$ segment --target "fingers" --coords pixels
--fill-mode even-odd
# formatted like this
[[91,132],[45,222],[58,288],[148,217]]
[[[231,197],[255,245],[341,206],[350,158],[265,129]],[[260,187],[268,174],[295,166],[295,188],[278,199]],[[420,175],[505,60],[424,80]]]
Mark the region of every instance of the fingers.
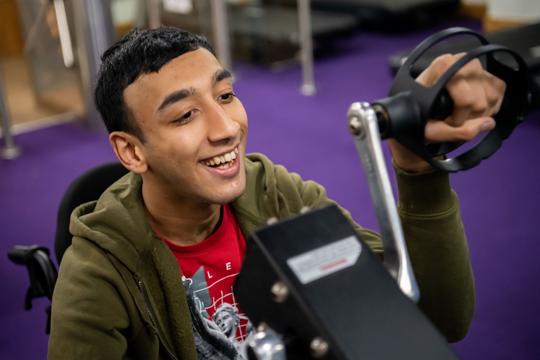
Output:
[[457,59],[454,57],[457,55],[446,54],[439,56],[433,61],[426,70],[423,71],[416,79],[417,82],[425,86],[432,86],[446,71]]
[[[487,106],[487,101],[484,101],[485,95],[484,89],[476,82],[465,81],[459,77],[454,77],[449,82],[447,86],[448,92],[454,103],[454,107],[451,116],[447,119],[447,123],[453,126],[459,126],[469,119],[479,117],[485,115],[484,112]],[[471,96],[471,94],[477,94],[480,96]]]
[[425,138],[433,142],[442,142],[465,141],[471,140],[481,133],[494,129],[496,124],[493,118],[485,116],[476,118],[470,119],[459,126],[454,126],[446,122],[436,120],[428,121],[425,128]]
[[[501,106],[506,85],[503,81],[486,71],[478,59],[474,59],[460,68],[446,84],[446,88],[454,104],[453,113],[443,121],[429,121],[425,130],[425,136],[428,141],[433,142],[460,141],[468,141],[476,137],[479,133],[493,129],[496,126],[492,116],[498,112]],[[430,65],[416,80],[422,85],[431,86],[457,61],[465,54],[446,54],[436,58]]]
[[[469,119],[489,115],[491,115],[486,96],[484,78],[486,74],[479,60],[475,59],[463,66],[451,79],[447,84],[446,88],[454,102],[454,110],[451,116],[448,120],[448,123],[454,126],[459,126]],[[457,59],[463,55],[457,55]]]
[[491,114],[496,114],[500,109],[503,99],[502,93],[504,95],[506,88],[506,83],[492,74],[486,72],[486,76],[485,81],[486,85],[484,88],[488,105],[493,113]]

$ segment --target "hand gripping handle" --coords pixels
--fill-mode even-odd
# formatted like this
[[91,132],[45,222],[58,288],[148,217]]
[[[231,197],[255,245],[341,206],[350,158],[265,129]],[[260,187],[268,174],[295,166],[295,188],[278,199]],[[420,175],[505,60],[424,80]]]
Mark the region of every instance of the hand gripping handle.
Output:
[[[526,64],[519,54],[506,47],[491,44],[480,34],[464,28],[451,28],[435,34],[425,40],[413,50],[399,70],[393,83],[388,97],[377,101],[373,104],[378,116],[383,138],[392,137],[408,148],[436,168],[449,172],[466,170],[475,166],[498,150],[502,143],[523,119],[528,103],[529,96]],[[442,160],[433,159],[438,155],[445,155],[463,144],[459,142],[436,144],[427,144],[423,133],[428,119],[443,119],[452,113],[453,103],[445,89],[446,84],[462,67],[472,60],[485,55],[485,70],[506,83],[506,90],[500,110],[494,116],[497,126],[476,145],[459,156]],[[468,35],[477,39],[481,45],[466,53],[443,74],[433,86],[426,87],[418,83],[412,75],[412,68],[426,52],[440,42],[450,37],[459,35]],[[494,55],[499,54],[512,59],[512,65],[502,62]]]

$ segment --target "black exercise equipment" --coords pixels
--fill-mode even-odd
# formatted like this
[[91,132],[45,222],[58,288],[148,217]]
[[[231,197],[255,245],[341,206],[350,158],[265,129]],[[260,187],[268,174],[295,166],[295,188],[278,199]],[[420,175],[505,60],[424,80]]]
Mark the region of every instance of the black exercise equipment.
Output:
[[[264,65],[270,65],[275,63],[294,59],[298,51],[300,38],[299,33],[297,8],[289,6],[265,5],[263,6],[235,6],[229,8],[231,36],[231,43],[236,57],[241,60],[245,60]],[[332,12],[311,10],[311,25],[313,44],[315,53],[330,52],[336,39],[351,35],[356,27],[355,17],[349,14],[341,14]]]
[[[267,66],[294,60],[299,48],[299,40],[297,2],[293,1],[276,1],[229,4],[227,8],[231,45],[231,55],[237,60],[249,62]],[[352,34],[356,28],[356,17],[350,14],[311,9],[311,27],[315,54],[324,51],[330,51],[335,39]],[[197,33],[208,34],[211,38],[211,25],[208,19],[209,8],[205,1],[193,2],[193,10],[188,14],[176,14],[168,12],[163,12],[162,21],[164,25],[178,26]]]
[[252,359],[284,359],[285,353],[288,360],[321,359],[349,360],[364,359],[402,359],[429,360],[457,359],[447,344],[446,340],[422,313],[413,301],[405,296],[377,257],[362,240],[336,206],[311,211],[297,217],[270,225],[256,232],[250,237],[243,267],[235,287],[235,294],[242,308],[257,327],[259,340],[252,352],[259,354]]

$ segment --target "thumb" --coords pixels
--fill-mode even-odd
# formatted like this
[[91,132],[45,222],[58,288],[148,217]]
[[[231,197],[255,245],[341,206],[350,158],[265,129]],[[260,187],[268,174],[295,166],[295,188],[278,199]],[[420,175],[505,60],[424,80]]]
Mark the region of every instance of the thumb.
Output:
[[468,141],[473,139],[480,133],[494,129],[496,124],[492,117],[480,117],[478,118],[468,120],[459,126],[453,126],[443,121],[435,120],[428,121],[425,130],[425,138],[430,142],[464,141]]

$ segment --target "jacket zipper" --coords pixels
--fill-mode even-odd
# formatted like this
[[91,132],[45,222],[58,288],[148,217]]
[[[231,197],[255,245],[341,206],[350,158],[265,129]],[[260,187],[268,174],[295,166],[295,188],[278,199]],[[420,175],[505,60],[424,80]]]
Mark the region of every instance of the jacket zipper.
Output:
[[150,305],[149,304],[149,300],[147,291],[145,286],[141,279],[137,279],[137,283],[142,294],[143,295],[144,305],[149,316],[150,317],[152,330],[156,333],[166,352],[170,359],[178,360],[176,356],[171,352],[164,340],[157,327],[156,317],[153,313]]

